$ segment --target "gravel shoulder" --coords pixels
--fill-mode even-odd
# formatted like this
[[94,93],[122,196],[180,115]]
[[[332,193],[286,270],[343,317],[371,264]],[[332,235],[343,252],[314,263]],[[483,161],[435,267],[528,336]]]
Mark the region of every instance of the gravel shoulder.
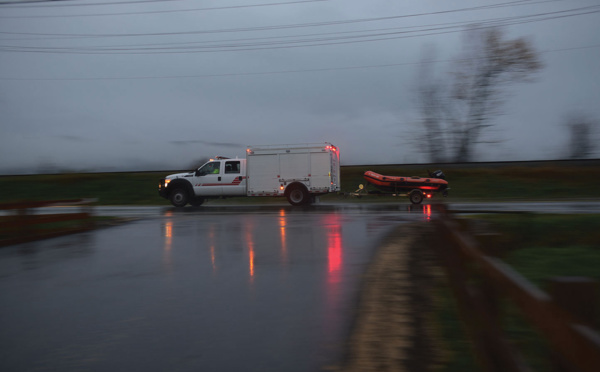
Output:
[[443,360],[443,350],[437,334],[434,317],[435,301],[434,296],[436,281],[440,274],[433,251],[429,246],[432,227],[427,223],[400,225],[383,241],[365,275],[360,295],[359,306],[347,346],[345,359],[338,370],[351,372],[356,371],[428,371],[437,370]]

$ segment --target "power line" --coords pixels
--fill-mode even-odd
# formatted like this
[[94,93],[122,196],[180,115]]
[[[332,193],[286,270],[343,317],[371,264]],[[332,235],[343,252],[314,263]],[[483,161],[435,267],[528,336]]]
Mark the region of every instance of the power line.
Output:
[[[35,36],[39,36],[34,38],[6,38],[0,39],[0,41],[4,41],[53,40],[87,38],[120,37],[149,36],[168,36],[207,33],[234,32],[240,31],[240,29],[227,29],[225,30],[215,30],[167,33],[151,34],[147,33],[141,34],[94,35],[86,34],[50,34],[46,33],[42,34],[4,32],[0,31],[0,34],[26,35]],[[427,25],[372,29],[367,30],[355,31],[330,32],[325,34],[329,35],[336,34],[346,34],[362,32],[387,31],[391,30],[412,29],[422,27],[427,27],[455,25],[463,25],[473,23],[470,21],[461,21],[457,22],[452,22],[431,24]],[[219,42],[258,40],[288,38],[311,36],[324,35],[322,33],[281,36],[222,40]],[[141,44],[144,45],[165,45],[203,43],[210,43],[214,41],[203,41],[199,42],[190,42]],[[528,1],[528,4],[536,4],[540,3],[553,2],[558,0],[544,0],[536,1],[526,0],[517,1],[517,3]],[[508,18],[497,18],[484,21],[484,22],[499,21]],[[262,31],[263,27],[259,29],[242,29],[244,32],[249,31]],[[493,5],[489,5],[496,7],[514,3],[504,3]],[[269,30],[278,28],[271,27]],[[378,19],[368,19],[371,20],[380,20]],[[137,45],[128,45],[132,47]]]
[[[35,36],[83,37],[126,37],[149,36],[161,36],[174,35],[197,34],[224,33],[233,32],[247,32],[296,28],[315,27],[372,22],[437,15],[464,12],[522,5],[529,0],[519,0],[495,4],[431,12],[392,16],[333,21],[281,25],[226,29],[195,31],[147,33],[109,34],[73,34],[51,33],[34,33],[20,32],[0,31],[0,34]],[[598,6],[589,6],[577,9],[593,8]],[[545,0],[539,2],[548,2],[553,0]]]
[[[299,28],[330,26],[392,20],[398,19],[459,12],[499,7],[499,5],[517,3],[522,1],[512,2],[507,3],[449,10],[433,12],[402,15],[382,17],[365,18],[337,21],[317,22],[267,26],[237,28],[193,31],[138,33],[104,34],[74,34],[52,33],[19,32],[5,31],[0,31],[0,34],[11,35],[71,37],[78,38],[100,38],[133,37],[158,36],[191,35],[210,34],[243,32],[270,31],[277,30]],[[596,5],[546,13],[540,13],[536,15],[549,15],[577,11],[598,9],[600,6]]]
[[[450,59],[421,62],[411,62],[387,64],[338,67],[333,67],[309,69],[288,70],[257,72],[228,73],[218,74],[186,75],[156,76],[120,77],[104,77],[82,78],[24,78],[0,77],[1,81],[107,81],[130,80],[161,80],[180,79],[203,78],[235,77],[269,75],[279,75],[299,73],[321,72],[342,71],[365,69],[383,68],[409,66],[419,65],[425,63],[431,64],[438,63],[447,63],[477,60],[477,58],[466,58],[464,59]],[[600,44],[575,47],[570,47],[538,51],[540,54],[596,48],[600,47]]]
[[4,8],[30,7],[26,4],[35,4],[51,2],[66,1],[75,1],[73,0],[26,0],[24,1],[0,1],[0,5]]
[[[264,40],[282,40],[303,37],[307,37],[329,35],[342,35],[372,32],[387,32],[395,30],[404,30],[417,29],[425,27],[438,27],[445,26],[449,28],[452,26],[457,27],[463,27],[471,22],[460,21],[458,22],[453,22],[441,23],[417,26],[410,26],[387,28],[371,29],[356,31],[343,31],[323,33],[316,33],[278,36],[269,36],[249,38],[228,39],[199,41],[154,43],[136,44],[125,44],[109,46],[97,46],[96,48],[129,47],[135,48],[136,47],[153,46],[186,45],[207,44],[221,42],[232,42]],[[23,40],[41,40],[38,38],[33,39],[2,39],[3,41],[14,40],[22,41]],[[507,18],[497,18],[489,21],[489,23],[504,20]],[[61,38],[44,38],[43,40],[61,40]]]
[[[300,0],[294,1],[272,3],[251,4],[243,5],[225,6],[188,9],[157,10],[153,11],[124,12],[114,13],[79,14],[57,15],[36,15],[14,16],[0,16],[0,19],[26,19],[49,18],[74,18],[87,17],[110,16],[137,15],[159,14],[164,13],[172,13],[187,12],[221,10],[238,9],[261,7],[304,4],[305,3],[324,2],[330,0]],[[121,3],[112,3],[115,4],[123,4]]]
[[[192,43],[196,46],[190,46],[190,43],[183,43],[186,47],[172,46],[177,44],[153,44],[129,46],[67,47],[35,47],[0,45],[0,51],[11,52],[73,54],[161,54],[223,52],[289,48],[347,44],[352,43],[380,41],[413,37],[419,37],[460,32],[468,22],[463,22],[437,27],[419,26],[427,28],[405,31],[392,31],[344,36],[329,36],[340,33],[316,34],[318,37],[290,40],[301,36],[291,36],[264,38],[242,39],[223,41],[208,41]],[[484,28],[529,23],[596,13],[600,13],[600,6],[594,6],[574,9],[520,16],[491,19],[477,24],[476,28]],[[221,43],[221,44],[205,45],[210,43]],[[222,44],[226,41],[230,44]],[[351,31],[355,33],[359,31]]]
[[[56,5],[55,1],[42,0],[38,1],[32,1],[32,3],[51,3],[54,5],[24,5],[2,6],[1,9],[9,9],[24,8],[28,9],[41,8],[57,8],[72,7],[95,6],[118,5],[172,2],[180,0],[145,0],[113,2],[93,3],[71,2],[72,0],[57,0],[61,2]],[[128,15],[147,14],[147,12],[124,12],[120,13],[92,14],[70,15],[51,15],[29,16],[8,16],[0,17],[5,19],[14,18],[43,18],[66,17],[78,17],[120,15]],[[514,0],[507,3],[493,4],[485,6],[491,8],[502,7],[506,4],[519,5],[527,5],[551,2],[559,1],[561,0]],[[175,10],[156,11],[151,13],[163,13],[176,12],[197,11],[223,9],[231,9],[249,7],[244,5],[239,6],[219,7]],[[289,3],[307,2],[328,1],[330,0],[322,0],[302,1],[298,0]]]
[[77,0],[31,0],[27,1],[0,1],[0,5],[3,9],[24,8],[28,9],[39,8],[49,8],[72,7],[93,6],[116,5],[125,5],[147,3],[156,3],[165,2],[182,1],[180,0],[135,0],[115,2],[92,3],[76,1]]

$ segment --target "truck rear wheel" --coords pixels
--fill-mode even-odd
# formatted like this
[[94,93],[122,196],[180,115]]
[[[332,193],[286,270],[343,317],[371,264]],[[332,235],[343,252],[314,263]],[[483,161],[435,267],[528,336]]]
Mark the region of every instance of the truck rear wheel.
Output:
[[305,188],[299,185],[290,186],[290,189],[287,195],[288,202],[292,205],[295,206],[303,205],[308,203],[310,198],[309,194]]
[[421,191],[417,190],[413,190],[409,195],[409,198],[412,204],[421,204],[421,203],[423,199],[423,194]]
[[189,196],[185,189],[180,187],[175,189],[170,193],[170,200],[172,204],[176,207],[183,207],[187,204],[189,200]]

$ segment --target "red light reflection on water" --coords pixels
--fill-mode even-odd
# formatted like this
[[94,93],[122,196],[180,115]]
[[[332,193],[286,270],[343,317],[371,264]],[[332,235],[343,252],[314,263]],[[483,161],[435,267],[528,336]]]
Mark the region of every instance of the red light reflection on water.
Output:
[[255,271],[254,270],[254,264],[255,248],[253,231],[254,227],[252,223],[250,222],[245,224],[245,240],[247,244],[248,249],[249,265],[249,271],[250,281],[252,282],[254,278]]
[[286,263],[288,260],[288,256],[286,236],[286,226],[287,224],[285,210],[281,208],[279,215],[279,224],[281,240],[281,257],[282,263]]
[[425,205],[423,205],[423,212],[426,217],[427,220],[430,220],[431,218],[431,205],[429,204]]
[[325,224],[327,230],[328,264],[329,282],[338,282],[340,278],[340,273],[343,260],[342,256],[343,251],[342,244],[342,231],[340,221],[338,215],[333,214],[326,217]]
[[[165,223],[164,228],[165,246],[165,250],[171,250],[172,246],[173,228],[173,221],[169,220],[168,219]],[[173,213],[170,211],[165,214],[166,217],[172,217]]]
[[342,264],[342,243],[341,226],[337,225],[329,229],[328,238],[328,253],[329,271],[330,275],[331,275],[340,271]]
[[172,236],[173,222],[171,221],[167,221],[165,225],[165,246],[167,250],[170,250],[171,249],[172,241]]
[[254,250],[253,245],[250,245],[249,256],[249,272],[251,280],[253,280],[254,276]]
[[166,271],[171,272],[172,270],[172,261],[171,252],[173,244],[173,221],[167,220],[164,226],[164,252],[163,261],[164,267]]
[[211,224],[208,229],[208,234],[210,250],[211,260],[212,270],[213,268],[213,273],[215,273],[217,269],[216,265],[215,250],[216,242],[215,244],[216,232],[216,226],[215,224]]
[[339,332],[340,320],[340,303],[342,294],[343,254],[343,239],[341,222],[339,215],[335,214],[325,216],[323,223],[326,235],[327,253],[327,278],[325,284],[326,287],[325,292],[326,296],[325,301],[324,321],[323,326],[326,338],[331,338]]

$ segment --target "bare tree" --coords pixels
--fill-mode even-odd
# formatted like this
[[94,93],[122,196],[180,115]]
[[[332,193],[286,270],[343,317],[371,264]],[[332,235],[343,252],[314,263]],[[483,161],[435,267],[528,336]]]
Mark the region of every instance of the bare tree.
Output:
[[568,144],[567,153],[569,158],[574,159],[590,158],[594,153],[597,145],[597,139],[595,138],[598,121],[585,114],[579,113],[572,113],[566,118],[565,126],[568,132]]
[[[449,159],[458,162],[471,161],[475,146],[482,141],[482,133],[492,125],[492,118],[499,113],[505,87],[511,83],[526,80],[534,72],[542,68],[537,55],[529,42],[522,38],[506,41],[503,31],[498,28],[483,28],[474,25],[466,33],[463,52],[457,64],[450,87],[447,91],[433,92],[440,84],[432,85],[425,79],[418,91],[422,106],[436,106],[432,113],[422,114],[422,124],[428,144],[435,143],[446,148],[437,151],[441,154],[450,154]],[[431,121],[430,116],[434,116],[438,121]],[[432,127],[438,129],[429,132]],[[443,141],[438,139],[444,137]]]

